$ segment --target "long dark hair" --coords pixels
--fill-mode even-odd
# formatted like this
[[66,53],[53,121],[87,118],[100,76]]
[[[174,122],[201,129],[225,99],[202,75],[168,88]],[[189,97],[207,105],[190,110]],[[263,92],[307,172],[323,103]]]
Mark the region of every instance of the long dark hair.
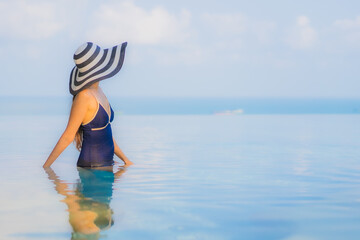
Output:
[[[83,137],[83,132],[81,128],[81,126],[80,126],[77,131],[76,133],[73,141],[76,147],[79,151],[81,150]],[[73,96],[73,100],[72,100],[74,103],[75,96]]]

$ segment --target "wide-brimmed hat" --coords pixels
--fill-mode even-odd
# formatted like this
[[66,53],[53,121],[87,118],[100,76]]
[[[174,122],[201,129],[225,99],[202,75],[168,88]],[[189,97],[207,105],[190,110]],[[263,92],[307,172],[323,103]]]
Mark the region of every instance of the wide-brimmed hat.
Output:
[[109,78],[113,76],[120,71],[123,64],[127,42],[121,44],[107,49],[102,49],[97,45],[91,42],[87,42],[79,47],[76,51],[73,58],[76,65],[71,72],[69,86],[70,94],[75,95],[84,89],[96,82],[102,80]]

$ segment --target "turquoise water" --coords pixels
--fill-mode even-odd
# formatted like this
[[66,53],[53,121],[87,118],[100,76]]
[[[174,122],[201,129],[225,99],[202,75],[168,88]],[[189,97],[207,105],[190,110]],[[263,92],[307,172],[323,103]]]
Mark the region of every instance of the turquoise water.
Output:
[[[74,146],[70,146],[52,166],[52,172],[45,172],[41,167],[66,125],[67,115],[42,112],[42,114],[0,115],[0,147],[1,175],[0,222],[1,228],[0,239],[72,239],[85,239],[83,235],[75,233],[74,226],[78,226],[72,204],[79,206],[83,212],[101,214],[104,228],[98,235],[89,235],[88,239],[279,239],[287,240],[342,239],[358,239],[360,232],[360,126],[360,114],[249,114],[224,116],[214,115],[135,115],[117,114],[112,125],[115,137],[122,149],[135,164],[124,171],[118,165],[114,170],[122,173],[115,177],[105,173],[103,178],[97,173],[82,173],[75,167],[78,153]],[[92,188],[92,197],[71,200],[85,185]],[[101,179],[92,181],[94,175]]]

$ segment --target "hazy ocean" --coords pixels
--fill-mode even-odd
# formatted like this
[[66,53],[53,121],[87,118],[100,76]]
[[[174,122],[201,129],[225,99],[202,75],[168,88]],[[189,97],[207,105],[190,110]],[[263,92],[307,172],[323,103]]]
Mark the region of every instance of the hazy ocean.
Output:
[[[174,115],[187,115],[191,114],[200,115],[207,115],[228,110],[234,110],[241,109],[244,114],[360,114],[360,99],[312,99],[280,98],[198,98],[191,97],[187,98],[171,98],[149,97],[137,98],[133,97],[121,98],[114,98],[108,97],[112,107],[122,114],[131,115]],[[55,114],[67,114],[70,108],[72,99],[71,97],[0,97],[0,103],[1,115],[10,115]]]
[[[1,163],[0,206],[0,239],[205,239],[308,240],[357,239],[360,235],[360,99],[167,99],[109,98],[115,113],[115,118],[111,127],[120,147],[135,164],[117,176],[90,171],[77,170],[76,165],[78,153],[73,145],[69,146],[57,161],[53,164],[51,172],[44,172],[42,165],[66,126],[71,98],[23,98],[1,97],[0,108],[0,159]],[[86,236],[79,233],[81,228],[88,228],[91,224],[103,229],[100,233]],[[240,109],[242,114],[215,114]],[[89,216],[95,216],[93,222],[86,222]]]

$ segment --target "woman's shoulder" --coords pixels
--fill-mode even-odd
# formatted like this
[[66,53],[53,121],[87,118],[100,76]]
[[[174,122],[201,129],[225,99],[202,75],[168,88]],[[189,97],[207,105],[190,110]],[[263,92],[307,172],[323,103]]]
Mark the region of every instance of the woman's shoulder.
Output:
[[92,98],[92,94],[91,94],[89,89],[84,89],[75,96],[75,100],[88,100]]
[[84,89],[75,96],[74,103],[77,103],[77,105],[86,106],[91,108],[92,106],[96,107],[97,103],[95,98],[94,97],[88,89]]

